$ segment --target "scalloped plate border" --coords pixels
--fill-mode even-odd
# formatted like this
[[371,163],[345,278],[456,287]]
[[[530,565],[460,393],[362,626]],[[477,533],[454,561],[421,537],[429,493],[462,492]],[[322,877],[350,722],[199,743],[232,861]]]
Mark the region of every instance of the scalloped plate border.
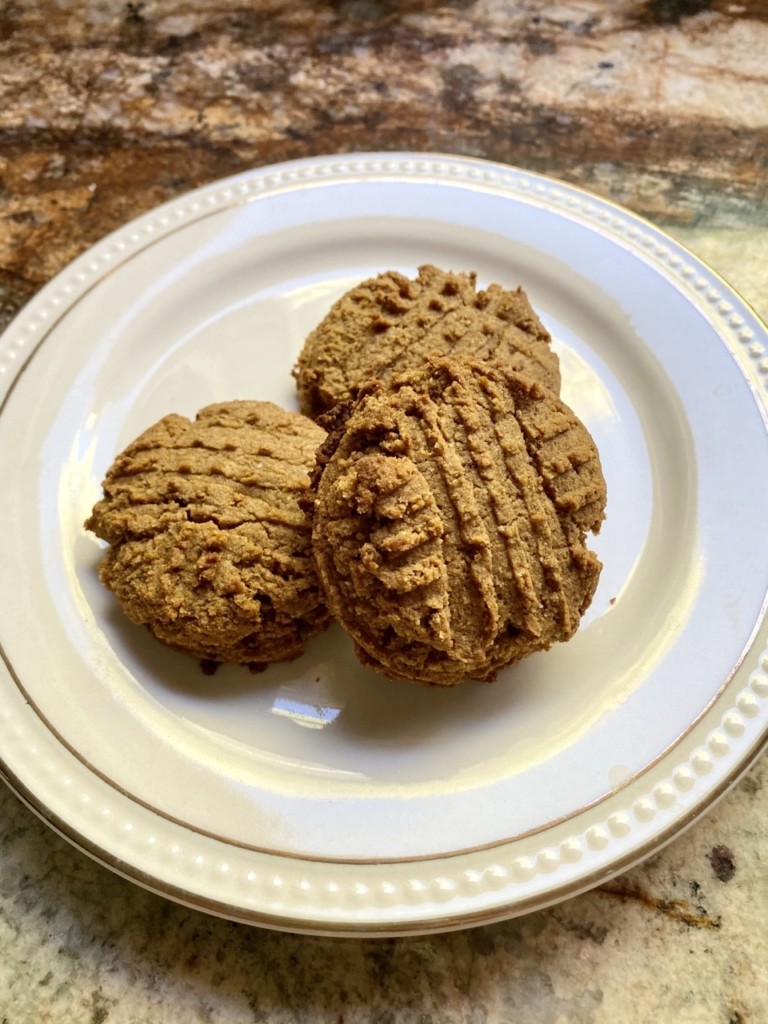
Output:
[[[546,831],[486,850],[416,862],[347,865],[294,859],[233,847],[136,808],[129,798],[95,775],[49,733],[14,682],[11,666],[5,663],[9,691],[0,711],[0,775],[34,811],[76,846],[117,873],[181,903],[234,920],[306,933],[385,935],[432,932],[494,921],[537,909],[584,891],[648,856],[707,810],[749,767],[768,740],[768,628],[763,607],[747,654],[698,721],[655,765],[604,800]],[[165,234],[212,213],[268,195],[330,181],[453,182],[539,206],[582,223],[646,259],[714,324],[740,363],[764,412],[768,406],[768,330],[740,297],[711,269],[654,226],[624,209],[567,184],[504,165],[442,155],[373,153],[313,158],[265,167],[201,188],[136,219],[95,245],[56,277],[23,310],[0,339],[0,389],[3,405],[33,352],[64,313],[107,274]]]

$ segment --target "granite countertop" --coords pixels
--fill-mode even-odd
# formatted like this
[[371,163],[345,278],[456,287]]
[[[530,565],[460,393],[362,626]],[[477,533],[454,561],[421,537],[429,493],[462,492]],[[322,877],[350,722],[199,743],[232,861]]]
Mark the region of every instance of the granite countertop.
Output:
[[[624,0],[618,3],[473,0],[326,0],[313,4],[256,0],[213,5],[197,0],[8,1],[0,4],[0,326],[79,252],[133,216],[202,183],[267,162],[330,152],[410,149],[480,156],[543,172],[586,187],[651,219],[707,261],[767,317],[768,165],[768,6],[761,0]],[[365,1021],[635,1024],[751,1024],[768,1020],[768,763],[764,755],[703,819],[644,864],[568,902],[509,922],[427,937],[358,940],[303,937],[234,924],[176,905],[105,870],[53,833],[5,787],[0,787],[0,1020],[5,1024],[72,1020],[85,1022],[256,1021],[346,1024]]]

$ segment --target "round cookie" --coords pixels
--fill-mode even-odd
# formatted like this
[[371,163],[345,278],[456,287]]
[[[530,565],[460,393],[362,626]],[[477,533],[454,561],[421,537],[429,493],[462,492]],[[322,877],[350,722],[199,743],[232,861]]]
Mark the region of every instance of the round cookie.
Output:
[[301,410],[315,419],[339,402],[354,396],[359,388],[374,378],[386,383],[399,373],[421,367],[429,355],[453,355],[483,360],[506,360],[515,370],[532,376],[557,392],[560,386],[559,359],[551,347],[551,339],[521,288],[509,292],[496,283],[477,292],[475,273],[452,273],[424,264],[414,280],[392,270],[358,284],[338,300],[318,326],[308,336],[294,368]]
[[103,481],[103,496],[84,525],[110,544],[99,570],[100,580],[112,591],[133,623],[146,624],[158,640],[208,663],[237,662],[255,669],[299,656],[308,638],[326,626],[329,618],[320,594],[311,554],[309,523],[299,503],[306,494],[317,448],[325,438],[325,430],[298,413],[285,411],[268,402],[234,401],[202,408],[193,422],[177,414],[168,415],[143,433],[116,458]]
[[353,637],[361,661],[390,675],[448,687],[468,677],[491,681],[501,668],[572,636],[594,593],[602,565],[585,544],[586,531],[598,531],[605,514],[606,490],[596,446],[583,424],[552,391],[503,364],[488,365],[444,358],[413,374],[401,376],[387,388],[372,383],[356,401],[337,408],[313,478],[313,550],[330,611]]

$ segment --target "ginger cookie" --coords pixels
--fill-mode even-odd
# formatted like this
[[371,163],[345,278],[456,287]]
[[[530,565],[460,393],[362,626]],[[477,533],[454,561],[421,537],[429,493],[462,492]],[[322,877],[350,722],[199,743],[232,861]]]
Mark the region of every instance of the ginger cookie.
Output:
[[598,531],[605,514],[606,488],[595,443],[575,414],[549,388],[501,363],[490,365],[442,357],[421,370],[397,378],[388,388],[376,383],[323,420],[330,429],[313,478],[313,549],[328,608],[354,639],[360,661],[391,676],[450,687],[467,677],[491,681],[501,668],[574,635],[595,591],[602,565],[585,543],[586,531]]
[[306,494],[317,448],[325,438],[325,430],[297,412],[286,412],[269,402],[233,401],[202,408],[193,422],[178,414],[170,414],[144,432],[115,459],[103,483],[104,495],[84,525],[109,544],[98,574],[134,623],[146,624],[159,641],[208,663],[238,662],[254,669],[300,656],[308,638],[326,626],[329,618],[320,594],[310,549],[310,526],[299,502]]
[[478,292],[475,273],[452,273],[427,265],[421,267],[415,280],[391,270],[361,283],[341,297],[307,338],[293,371],[303,413],[315,419],[341,401],[354,396],[359,388],[374,378],[386,383],[401,372],[421,367],[429,355],[451,355],[471,357],[479,361],[504,360],[515,370],[533,377],[558,393],[560,382],[558,357],[551,347],[551,337],[540,321],[521,288],[509,292],[496,283]]

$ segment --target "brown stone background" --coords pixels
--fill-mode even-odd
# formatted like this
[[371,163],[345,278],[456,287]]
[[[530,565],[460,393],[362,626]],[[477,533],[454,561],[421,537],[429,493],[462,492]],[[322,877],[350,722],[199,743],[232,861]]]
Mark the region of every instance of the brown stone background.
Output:
[[264,163],[329,152],[410,149],[480,156],[541,171],[597,191],[663,224],[735,226],[768,222],[768,1],[658,0],[571,3],[371,0],[206,3],[201,0],[103,0],[91,3],[2,0],[0,4],[0,327],[50,277],[84,248],[129,218],[194,186]]

